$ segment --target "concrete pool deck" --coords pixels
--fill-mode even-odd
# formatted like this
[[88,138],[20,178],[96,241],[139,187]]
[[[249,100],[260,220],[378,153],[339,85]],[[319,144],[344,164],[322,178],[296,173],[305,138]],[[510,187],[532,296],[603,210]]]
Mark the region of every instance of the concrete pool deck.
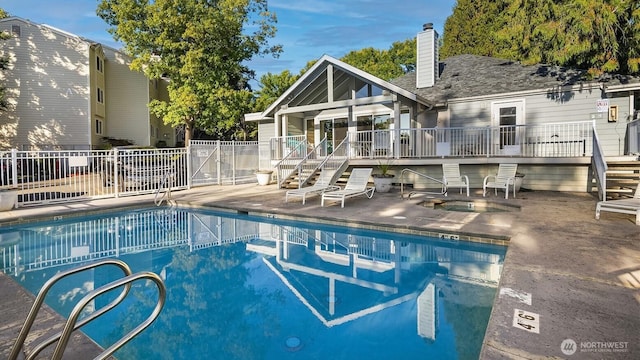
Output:
[[[507,200],[492,193],[485,198],[476,190],[470,198],[450,195],[451,200],[487,200],[520,206],[520,211],[481,213],[458,212],[427,208],[418,204],[429,197],[423,194],[409,200],[401,200],[398,188],[387,194],[376,193],[372,199],[361,197],[348,199],[342,209],[337,202],[321,208],[319,197],[309,198],[305,206],[297,199],[284,203],[284,191],[273,185],[261,186],[251,185],[201,187],[173,193],[172,197],[179,205],[213,207],[258,214],[271,214],[276,217],[296,216],[360,227],[387,227],[417,231],[452,234],[498,242],[508,240],[509,246],[481,354],[481,359],[527,359],[550,358],[603,359],[640,359],[640,226],[636,226],[632,215],[603,213],[600,220],[594,219],[596,200],[592,194],[536,191],[519,193],[516,198]],[[0,213],[0,225],[37,217],[51,217],[73,212],[85,212],[152,203],[153,195],[117,199],[95,200],[79,203],[19,209]],[[5,275],[0,275],[0,358],[7,353],[31,304],[26,302],[15,283]],[[91,342],[78,337],[65,354],[65,358],[85,358],[97,350]]]

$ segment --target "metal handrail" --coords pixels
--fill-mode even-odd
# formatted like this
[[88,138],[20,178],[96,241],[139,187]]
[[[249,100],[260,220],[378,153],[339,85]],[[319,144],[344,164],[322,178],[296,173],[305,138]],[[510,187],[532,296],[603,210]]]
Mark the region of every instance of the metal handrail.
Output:
[[412,195],[418,192],[416,191],[410,191],[406,198],[404,196],[404,176],[406,172],[408,172],[441,184],[441,192],[435,192],[421,191],[421,193],[443,195],[447,193],[447,189],[446,185],[443,181],[418,172],[407,168],[406,168],[401,171],[400,180],[401,178],[401,198],[409,200]]
[[[29,312],[21,330],[15,342],[8,360],[13,360],[17,359],[18,355],[42,305],[48,292],[52,286],[60,280],[70,275],[98,267],[108,265],[113,265],[118,267],[128,276],[132,274],[131,270],[127,264],[120,260],[114,259],[107,259],[88,264],[69,270],[57,274],[48,280],[43,286],[37,296]],[[127,285],[123,292],[113,301],[107,305],[81,321],[76,327],[80,327],[115,307],[126,297],[130,289],[130,285]],[[58,338],[54,335],[55,338],[50,342],[48,342],[50,339],[43,341],[49,345]]]
[[303,167],[308,163],[310,158],[318,155],[318,149],[326,149],[327,138],[325,134],[325,138],[316,146],[309,152],[307,154],[303,160],[298,164],[292,173],[298,172],[299,179],[298,184],[299,188],[301,188],[317,170],[323,166],[326,161],[326,158],[318,164],[315,164],[311,170],[307,175],[306,178],[303,178]]
[[173,174],[173,170],[167,172],[156,190],[154,198],[154,202],[156,206],[160,206],[162,203],[165,197],[166,197],[168,203],[171,199],[171,186],[169,185],[167,186],[167,190],[159,199],[158,196],[163,186],[168,183],[169,178],[174,175]]
[[105,359],[114,353],[153,323],[160,313],[164,305],[166,297],[166,288],[163,281],[157,274],[150,272],[139,272],[112,282],[90,292],[84,297],[80,301],[73,309],[66,323],[59,341],[53,353],[52,359],[57,360],[61,359],[72,332],[76,327],[76,322],[82,311],[87,305],[97,297],[116,288],[124,286],[129,289],[131,283],[140,279],[149,279],[153,281],[158,288],[158,301],[154,309],[147,319],[121,338],[100,354],[93,359]]
[[[57,360],[61,359],[68,343],[71,333],[120,304],[129,293],[132,282],[142,279],[151,279],[158,288],[158,300],[155,307],[148,318],[93,359],[106,359],[144,330],[158,317],[165,303],[166,295],[166,288],[163,281],[157,274],[150,272],[141,272],[132,274],[128,265],[121,260],[113,259],[106,259],[93,263],[84,265],[58,274],[47,281],[37,296],[11,352],[9,360],[15,360],[23,346],[25,340],[50,288],[60,280],[70,275],[105,265],[114,265],[122,269],[126,276],[102,286],[89,292],[79,301],[71,312],[62,331],[46,339],[38,344],[30,354],[26,355],[27,360],[34,359],[45,348],[56,341],[58,342],[51,358]],[[125,287],[119,296],[111,302],[97,311],[79,321],[78,319],[85,307],[97,297],[120,287]]]
[[606,179],[608,168],[608,166],[596,131],[595,122],[594,120],[593,127],[593,140],[593,149],[592,162],[594,170],[593,170],[596,176],[596,184],[598,189],[598,193],[602,201],[606,201],[607,196],[606,192],[607,188]]
[[[307,149],[307,141],[305,137],[304,141],[298,142],[292,150],[273,166],[276,169],[277,181],[280,187],[283,181],[295,172],[296,167],[287,174],[283,173],[283,165],[289,165],[293,163],[297,166],[308,156]],[[306,155],[303,157],[299,156],[302,152]]]

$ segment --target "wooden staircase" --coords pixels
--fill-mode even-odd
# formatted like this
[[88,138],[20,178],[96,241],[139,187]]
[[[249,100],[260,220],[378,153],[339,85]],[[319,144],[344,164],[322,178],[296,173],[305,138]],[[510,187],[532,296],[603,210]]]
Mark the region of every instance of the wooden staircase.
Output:
[[281,188],[286,189],[295,189],[299,188],[300,178],[307,179],[309,185],[313,184],[317,178],[319,174],[319,170],[315,170],[312,174],[310,170],[303,169],[301,177],[299,173],[295,172],[286,179],[284,181],[281,186]]
[[[286,189],[295,189],[299,188],[300,178],[308,179],[306,183],[302,186],[306,186],[314,184],[318,177],[320,173],[319,169],[312,170],[308,167],[304,169],[301,176],[296,172],[283,181],[281,188]],[[349,165],[347,161],[338,168],[336,170],[340,177],[335,181],[340,184],[347,181],[346,180],[342,181],[345,176],[345,171]],[[317,162],[317,166],[322,161],[313,159],[312,162]],[[314,169],[317,167],[313,166]],[[348,172],[346,175],[349,176]]]
[[606,187],[607,199],[616,199],[629,197],[633,197],[634,192],[640,180],[640,160],[625,159],[623,160],[607,160]]

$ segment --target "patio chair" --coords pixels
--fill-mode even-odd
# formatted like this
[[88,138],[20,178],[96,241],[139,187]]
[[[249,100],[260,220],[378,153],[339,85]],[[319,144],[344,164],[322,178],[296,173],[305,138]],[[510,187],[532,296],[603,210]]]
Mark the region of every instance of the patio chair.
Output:
[[345,199],[362,195],[366,195],[369,199],[373,196],[375,189],[374,187],[369,187],[368,184],[373,168],[354,168],[351,172],[344,189],[334,191],[324,192],[322,195],[321,206],[324,206],[325,200],[341,201],[341,207],[344,207]]
[[595,218],[599,220],[601,211],[606,211],[620,213],[631,214],[637,216],[635,221],[636,225],[640,225],[640,182],[635,191],[633,198],[615,200],[603,201],[598,201],[596,208]]
[[460,188],[460,194],[462,194],[463,188],[466,188],[466,193],[469,197],[469,181],[468,176],[460,174],[459,164],[442,164],[443,178],[442,180],[446,197],[449,188]]
[[495,188],[495,193],[497,196],[497,189],[505,189],[505,199],[508,199],[509,187],[511,186],[513,189],[513,195],[515,198],[515,180],[517,169],[517,164],[500,164],[496,175],[490,175],[485,177],[483,181],[483,197],[486,196],[487,189],[491,188]]
[[337,170],[326,170],[322,169],[318,178],[313,185],[296,189],[288,190],[285,195],[285,202],[288,202],[288,197],[302,197],[302,204],[304,205],[306,201],[307,196],[319,195],[327,191],[338,190],[341,188],[333,184],[334,182],[334,176]]

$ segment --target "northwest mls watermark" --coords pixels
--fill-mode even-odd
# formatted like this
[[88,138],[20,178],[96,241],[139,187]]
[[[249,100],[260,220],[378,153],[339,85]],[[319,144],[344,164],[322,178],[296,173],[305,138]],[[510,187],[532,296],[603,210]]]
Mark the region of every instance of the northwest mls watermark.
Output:
[[564,339],[560,345],[560,348],[563,354],[568,355],[572,355],[576,353],[623,353],[629,351],[629,342],[613,341],[585,341],[577,342],[571,339]]

